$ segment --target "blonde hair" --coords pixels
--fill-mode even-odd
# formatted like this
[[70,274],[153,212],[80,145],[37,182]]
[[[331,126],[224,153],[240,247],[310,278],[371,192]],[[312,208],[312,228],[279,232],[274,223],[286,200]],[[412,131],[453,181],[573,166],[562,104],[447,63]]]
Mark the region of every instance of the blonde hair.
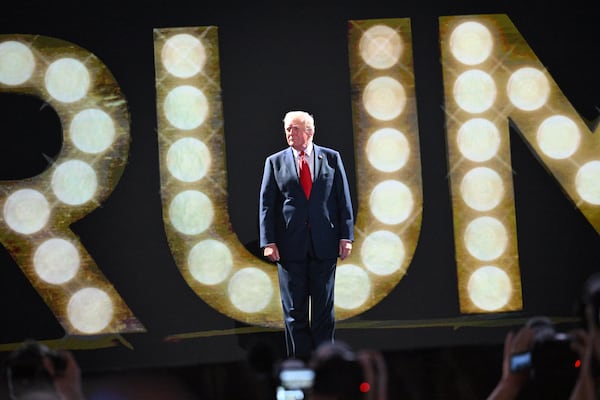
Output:
[[314,119],[312,115],[304,111],[290,111],[285,114],[285,116],[283,120],[285,129],[290,121],[297,119],[304,122],[306,130],[312,133],[314,133],[315,128]]

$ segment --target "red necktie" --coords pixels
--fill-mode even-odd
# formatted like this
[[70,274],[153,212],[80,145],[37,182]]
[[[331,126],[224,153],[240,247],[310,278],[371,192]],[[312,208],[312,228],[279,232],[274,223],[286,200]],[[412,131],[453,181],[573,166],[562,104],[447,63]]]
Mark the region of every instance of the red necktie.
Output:
[[305,158],[305,154],[302,150],[300,153],[299,166],[299,170],[300,182],[302,186],[305,193],[307,200],[310,196],[312,185],[312,180],[310,171],[309,166]]

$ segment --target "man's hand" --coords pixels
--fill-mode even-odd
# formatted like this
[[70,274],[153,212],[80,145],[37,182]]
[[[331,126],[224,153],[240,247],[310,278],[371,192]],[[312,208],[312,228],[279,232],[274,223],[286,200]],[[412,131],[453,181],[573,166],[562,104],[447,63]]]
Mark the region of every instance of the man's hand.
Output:
[[274,244],[269,244],[265,246],[263,250],[263,254],[269,261],[276,262],[280,260],[279,252],[278,249],[277,245],[273,243]]
[[352,243],[350,240],[342,239],[339,244],[339,257],[342,261],[343,260],[350,255],[352,248]]

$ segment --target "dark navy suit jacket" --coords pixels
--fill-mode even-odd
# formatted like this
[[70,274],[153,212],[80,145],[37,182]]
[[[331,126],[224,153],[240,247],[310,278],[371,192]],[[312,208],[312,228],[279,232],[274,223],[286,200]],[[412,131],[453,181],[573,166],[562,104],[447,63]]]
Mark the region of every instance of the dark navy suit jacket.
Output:
[[277,244],[281,262],[305,260],[311,237],[315,258],[320,259],[337,259],[340,239],[354,240],[353,227],[354,229],[353,212],[348,182],[339,152],[313,144],[315,162],[313,184],[310,199],[307,200],[300,184],[295,160],[291,146],[266,158],[261,188],[259,212],[260,244],[261,248],[270,243]]

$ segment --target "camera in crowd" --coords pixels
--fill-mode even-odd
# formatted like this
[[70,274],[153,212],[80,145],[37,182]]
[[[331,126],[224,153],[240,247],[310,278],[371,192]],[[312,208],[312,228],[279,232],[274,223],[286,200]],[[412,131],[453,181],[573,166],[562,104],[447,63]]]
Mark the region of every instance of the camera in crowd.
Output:
[[[561,378],[575,379],[578,373],[578,369],[581,363],[580,356],[572,349],[573,336],[568,333],[556,331],[554,326],[550,319],[545,317],[534,317],[527,321],[525,326],[534,329],[534,341],[533,348],[529,351],[512,355],[510,361],[510,371],[517,372],[528,370],[531,378],[540,380],[544,379]],[[576,309],[581,319],[583,328],[588,329],[592,326],[600,327],[600,273],[592,275],[585,283]],[[586,309],[591,309],[591,315],[586,314]],[[598,360],[593,360],[596,365]]]
[[295,359],[289,359],[282,362],[278,372],[277,381],[278,381],[276,399],[279,400],[301,400],[305,398],[307,391],[311,389],[314,382],[315,372],[304,363],[303,361]]
[[277,400],[300,400],[312,395],[323,396],[327,398],[337,398],[349,400],[364,400],[365,392],[369,390],[364,387],[366,383],[364,370],[357,356],[346,343],[339,341],[321,344],[314,352],[308,365],[297,359],[289,359],[284,361],[279,368],[278,379]]
[[554,378],[569,378],[574,379],[577,375],[580,361],[579,356],[571,347],[573,337],[569,333],[557,332],[553,324],[549,318],[543,317],[535,317],[527,320],[526,327],[534,329],[534,343],[532,349],[529,351],[512,355],[510,361],[510,368],[512,372],[529,371],[530,379],[543,380]]

